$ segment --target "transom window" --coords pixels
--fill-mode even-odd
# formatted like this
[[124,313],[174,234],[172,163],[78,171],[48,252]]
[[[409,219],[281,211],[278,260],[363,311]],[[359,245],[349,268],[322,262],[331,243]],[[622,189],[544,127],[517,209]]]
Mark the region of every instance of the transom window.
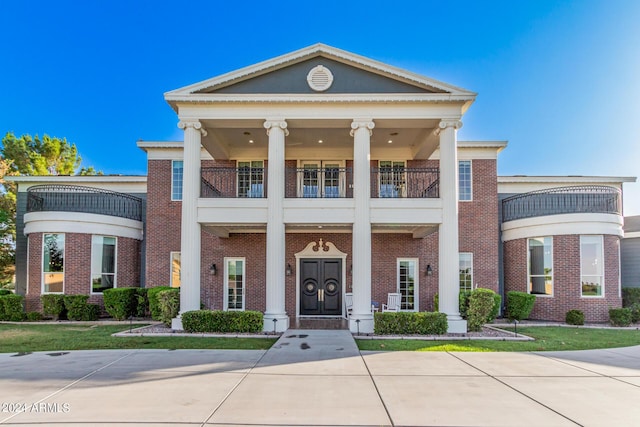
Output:
[[237,161],[238,173],[238,186],[238,197],[243,198],[260,198],[264,197],[264,161],[260,160],[254,161]]
[[401,311],[418,311],[418,277],[417,273],[418,269],[418,259],[398,259],[398,292],[401,296],[400,307]]
[[472,201],[472,179],[471,160],[464,160],[459,162],[458,168],[459,172],[459,201]]
[[101,293],[106,289],[116,288],[116,243],[117,241],[115,237],[111,237],[92,235],[92,242],[91,265],[91,275],[92,279],[91,290],[92,293]]
[[604,294],[604,272],[603,268],[604,264],[603,249],[603,236],[599,235],[582,235],[580,238],[581,264],[581,295],[584,297],[602,297]]
[[551,237],[528,238],[528,251],[529,281],[528,292],[536,295],[553,296],[553,241]]
[[172,190],[171,201],[178,201],[182,200],[183,176],[183,160],[172,160]]
[[245,310],[245,258],[225,258],[225,293],[224,310]]
[[391,198],[406,197],[406,182],[405,161],[381,161],[379,163],[379,198]]
[[42,293],[64,293],[64,266],[65,238],[65,234],[43,234],[43,255],[42,260],[43,264],[42,273]]
[[473,253],[459,253],[459,265],[460,287],[460,291],[473,291]]

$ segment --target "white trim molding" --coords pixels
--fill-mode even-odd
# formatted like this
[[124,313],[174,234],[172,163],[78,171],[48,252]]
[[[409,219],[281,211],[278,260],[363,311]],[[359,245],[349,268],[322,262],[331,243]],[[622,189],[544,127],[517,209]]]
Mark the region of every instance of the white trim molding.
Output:
[[601,214],[582,213],[578,214],[567,214],[543,216],[510,221],[506,222],[502,224],[502,242],[525,238],[532,238],[542,236],[567,235],[595,234],[623,236],[622,225],[623,221],[621,216],[613,214]]
[[35,212],[24,214],[24,220],[25,224],[24,233],[26,235],[39,232],[44,233],[68,233],[91,234],[119,237],[130,238],[138,240],[143,240],[143,223],[139,221],[107,215],[84,213],[51,211],[53,212]]

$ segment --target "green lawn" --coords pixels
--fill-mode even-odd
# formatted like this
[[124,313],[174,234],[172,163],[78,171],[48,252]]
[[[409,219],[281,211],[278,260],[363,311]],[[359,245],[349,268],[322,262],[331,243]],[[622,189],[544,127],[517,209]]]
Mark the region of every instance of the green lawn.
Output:
[[478,340],[450,341],[390,340],[356,340],[360,350],[385,351],[463,351],[482,352],[505,351],[543,351],[576,350],[622,347],[640,345],[640,331],[634,330],[594,329],[580,328],[550,327],[519,327],[517,332],[535,338],[535,341],[500,341]]
[[20,352],[98,349],[269,349],[277,339],[273,338],[212,338],[190,337],[112,337],[111,334],[130,329],[125,325],[92,325],[74,324],[40,325],[0,324],[0,352]]

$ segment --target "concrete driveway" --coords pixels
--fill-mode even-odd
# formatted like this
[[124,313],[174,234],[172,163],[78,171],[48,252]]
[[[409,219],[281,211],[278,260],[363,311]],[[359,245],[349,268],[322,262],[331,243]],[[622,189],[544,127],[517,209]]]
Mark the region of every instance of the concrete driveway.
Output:
[[359,352],[351,335],[345,331],[290,330],[268,351],[216,350],[121,350],[54,352],[40,352],[26,355],[0,354],[0,425],[137,425],[152,426],[288,425],[503,426],[640,426],[640,347],[592,351],[541,353],[489,353]]

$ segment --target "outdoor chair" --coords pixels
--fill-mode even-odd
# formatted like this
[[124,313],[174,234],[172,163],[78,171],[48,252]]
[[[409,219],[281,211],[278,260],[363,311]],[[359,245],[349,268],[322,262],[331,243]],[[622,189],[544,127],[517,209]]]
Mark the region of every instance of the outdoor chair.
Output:
[[400,303],[401,295],[398,293],[389,293],[388,295],[388,299],[386,304],[382,304],[382,312],[399,312],[400,310]]

